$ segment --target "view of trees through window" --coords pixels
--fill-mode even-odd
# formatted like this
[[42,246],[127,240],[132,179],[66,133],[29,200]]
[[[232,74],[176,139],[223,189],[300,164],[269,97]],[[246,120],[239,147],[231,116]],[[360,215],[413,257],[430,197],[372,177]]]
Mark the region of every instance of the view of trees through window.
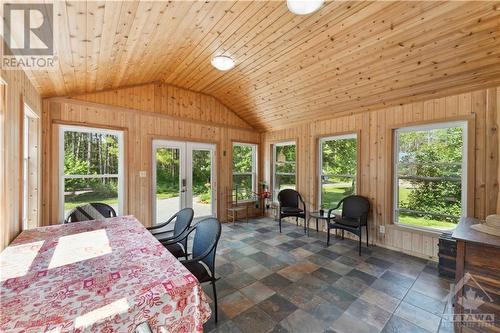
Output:
[[274,200],[277,200],[277,195],[280,190],[287,188],[296,189],[296,144],[288,144],[284,145],[278,144],[280,145],[275,145],[274,160]]
[[356,137],[351,136],[349,137],[329,138],[321,140],[321,188],[321,207],[326,209],[336,207],[341,200],[345,197],[355,193],[356,185],[357,161],[357,141]]
[[397,131],[397,154],[396,175],[397,193],[396,222],[414,226],[442,229],[452,229],[457,224],[462,213],[462,170],[464,139],[464,126],[455,126],[451,127],[424,130]]
[[256,149],[254,145],[234,144],[232,153],[233,163],[233,199],[242,200],[248,200],[254,198],[255,186],[255,159]]
[[[157,199],[166,199],[180,196],[180,150],[177,148],[158,148],[156,151],[156,191]],[[196,196],[198,201],[205,203],[210,203],[211,199],[211,160],[210,151],[206,150],[192,150],[193,166],[193,196]]]
[[73,208],[80,205],[91,202],[103,202],[113,206],[118,212],[118,203],[119,143],[118,136],[99,132],[93,133],[89,132],[71,131],[64,131],[64,206],[65,216]]

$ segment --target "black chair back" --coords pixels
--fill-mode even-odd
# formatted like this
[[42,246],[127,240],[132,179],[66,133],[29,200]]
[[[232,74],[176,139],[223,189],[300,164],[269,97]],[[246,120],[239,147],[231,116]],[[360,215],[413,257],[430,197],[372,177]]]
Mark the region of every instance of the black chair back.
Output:
[[173,232],[173,237],[178,237],[189,229],[194,216],[194,212],[192,208],[184,208],[178,212],[174,215],[175,221]]
[[[69,223],[93,220],[99,217],[92,216],[89,212],[84,211],[84,206],[78,206],[71,211],[64,223]],[[117,216],[116,211],[110,206],[104,203],[89,203],[88,205],[92,206],[103,218],[109,218]]]
[[360,218],[361,222],[366,223],[367,217],[369,212],[370,206],[369,200],[362,196],[354,195],[346,197],[342,200],[342,217],[345,218],[356,219]]
[[219,221],[215,218],[208,218],[199,222],[195,227],[196,228],[195,235],[193,241],[192,257],[195,258],[205,256],[200,260],[208,267],[213,274],[215,266],[216,249],[221,233],[221,225]]
[[296,191],[292,189],[282,189],[278,194],[278,200],[280,204],[280,206],[285,207],[298,208],[299,206],[299,198],[300,194]]

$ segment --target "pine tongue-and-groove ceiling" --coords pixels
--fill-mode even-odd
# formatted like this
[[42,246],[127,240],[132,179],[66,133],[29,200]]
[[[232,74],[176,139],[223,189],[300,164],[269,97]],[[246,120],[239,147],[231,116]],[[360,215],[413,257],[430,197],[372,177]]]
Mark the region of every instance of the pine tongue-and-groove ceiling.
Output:
[[[329,1],[313,15],[297,16],[288,11],[285,1],[214,1],[104,2],[56,1],[54,18],[58,28],[55,46],[60,65],[53,71],[26,71],[43,97],[81,94],[143,83],[159,81],[212,95],[217,98],[259,131],[277,129],[306,121],[323,119],[346,113],[362,111],[500,84],[500,6],[498,2],[444,1]],[[216,71],[210,64],[211,57],[222,54],[235,58],[236,67],[227,72]]]

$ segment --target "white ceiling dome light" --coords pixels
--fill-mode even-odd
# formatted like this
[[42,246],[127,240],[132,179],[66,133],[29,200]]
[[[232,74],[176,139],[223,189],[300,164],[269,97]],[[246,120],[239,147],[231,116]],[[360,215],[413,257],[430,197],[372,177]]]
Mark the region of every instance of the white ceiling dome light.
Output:
[[287,0],[287,6],[289,10],[293,13],[297,15],[305,15],[310,14],[316,11],[323,5],[324,1],[325,0]]
[[215,68],[222,71],[226,71],[231,69],[235,66],[235,62],[234,61],[231,57],[227,56],[214,56],[216,57],[212,58],[211,63]]

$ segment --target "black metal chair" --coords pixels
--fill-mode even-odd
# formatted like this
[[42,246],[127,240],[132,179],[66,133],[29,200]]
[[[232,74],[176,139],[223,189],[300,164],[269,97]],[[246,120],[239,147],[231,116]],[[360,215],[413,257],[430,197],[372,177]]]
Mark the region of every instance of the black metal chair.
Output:
[[[194,215],[194,210],[191,208],[184,208],[175,214],[166,222],[146,228],[152,233],[154,237],[158,239],[167,249],[171,253],[177,258],[185,257],[187,259],[188,255],[187,248],[187,237],[184,237],[191,225]],[[175,219],[174,228],[169,230],[167,227]]]
[[215,218],[208,218],[201,221],[191,228],[185,236],[186,240],[191,232],[196,231],[193,240],[192,259],[181,261],[188,270],[197,278],[200,283],[210,282],[212,284],[215,310],[215,323],[218,319],[217,304],[217,298],[215,282],[220,278],[215,278],[215,262],[217,245],[220,238],[222,228],[220,222]]
[[[367,226],[368,215],[370,208],[370,204],[368,199],[362,196],[354,195],[343,198],[335,208],[329,209],[328,214],[329,219],[327,235],[327,246],[329,245],[330,239],[330,229],[338,229],[342,230],[342,239],[344,239],[344,231],[351,232],[359,237],[359,255],[361,255],[362,231],[362,227],[366,227],[366,241],[367,247],[369,246],[368,241],[368,224]],[[336,216],[332,219],[330,218],[333,211],[338,209],[342,206],[342,216]]]
[[65,224],[69,223],[93,220],[99,219],[106,218],[116,217],[117,215],[114,209],[110,206],[104,203],[88,203],[88,204],[80,206],[75,207],[70,213],[64,222]]
[[[278,199],[279,205],[278,209],[279,223],[280,234],[282,230],[282,218],[287,217],[296,217],[296,223],[298,227],[298,218],[302,218],[304,221],[304,232],[306,232],[306,207],[305,203],[300,194],[296,191],[292,189],[282,189],[278,194]],[[302,204],[303,208],[298,207],[300,202]]]

